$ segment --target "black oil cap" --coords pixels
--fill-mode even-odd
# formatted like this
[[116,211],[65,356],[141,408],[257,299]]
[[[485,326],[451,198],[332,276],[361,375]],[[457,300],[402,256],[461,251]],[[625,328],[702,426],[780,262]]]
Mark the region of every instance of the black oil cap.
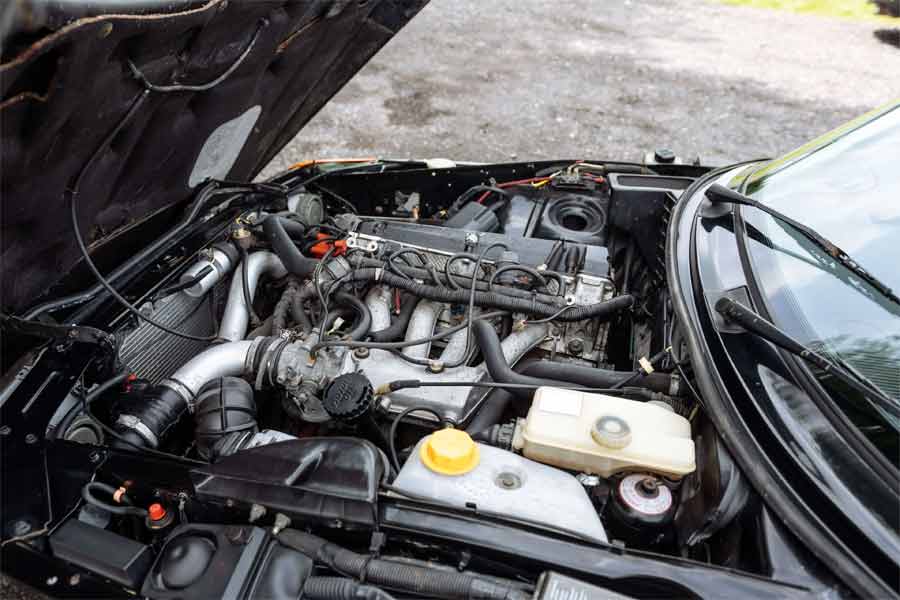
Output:
[[343,421],[354,421],[366,413],[371,408],[373,401],[373,389],[369,380],[363,375],[359,373],[348,373],[339,376],[333,380],[326,390],[322,403],[325,410],[332,418]]

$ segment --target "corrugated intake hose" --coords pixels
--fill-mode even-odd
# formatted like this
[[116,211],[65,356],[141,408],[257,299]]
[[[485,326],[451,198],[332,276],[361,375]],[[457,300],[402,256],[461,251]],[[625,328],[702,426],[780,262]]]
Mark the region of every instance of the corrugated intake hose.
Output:
[[[602,388],[609,387],[633,377],[633,373],[629,371],[616,371],[566,363],[557,362],[541,359],[529,359],[516,365],[514,370],[522,375],[544,379],[553,379],[580,386]],[[652,373],[633,380],[632,386],[646,388],[653,391],[671,395],[677,395],[678,389],[672,390],[672,377],[665,373]]]
[[394,600],[393,596],[377,588],[365,585],[349,579],[337,577],[311,577],[304,583],[302,598],[310,600]]
[[414,594],[454,600],[528,600],[531,594],[507,585],[468,574],[450,572],[421,566],[399,563],[371,557],[350,551],[316,536],[292,529],[284,529],[278,535],[278,540],[284,545],[300,552],[337,571],[376,585]]
[[[474,302],[477,306],[495,308],[544,317],[553,317],[559,321],[581,321],[589,319],[608,320],[618,313],[631,307],[634,303],[634,297],[630,295],[621,295],[608,301],[582,306],[575,306],[560,313],[560,306],[543,303],[527,299],[512,297],[497,291],[492,292],[476,291],[474,295]],[[420,297],[441,302],[468,304],[470,291],[465,289],[455,290],[420,283],[394,274],[381,269],[371,268],[361,268],[351,273],[344,281],[378,281],[386,285],[407,290]]]
[[289,272],[303,279],[310,277],[319,261],[311,258],[305,257],[297,247],[285,229],[285,225],[282,222],[287,220],[271,214],[263,223],[263,230],[270,242],[273,249]]

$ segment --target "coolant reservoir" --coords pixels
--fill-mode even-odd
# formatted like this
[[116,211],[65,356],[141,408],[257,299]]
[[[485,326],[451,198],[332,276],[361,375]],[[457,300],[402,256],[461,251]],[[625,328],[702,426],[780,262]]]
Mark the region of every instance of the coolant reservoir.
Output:
[[564,468],[607,477],[621,471],[645,471],[677,478],[695,471],[695,451],[689,420],[656,403],[639,402],[608,395],[587,393],[543,386],[537,390],[528,416],[517,425],[513,443],[514,448],[535,461]]
[[465,432],[453,429],[436,431],[419,442],[393,483],[394,487],[415,497],[422,497],[461,508],[475,506],[480,513],[510,517],[576,533],[593,541],[608,542],[602,523],[584,489],[574,476],[501,449],[474,442]]

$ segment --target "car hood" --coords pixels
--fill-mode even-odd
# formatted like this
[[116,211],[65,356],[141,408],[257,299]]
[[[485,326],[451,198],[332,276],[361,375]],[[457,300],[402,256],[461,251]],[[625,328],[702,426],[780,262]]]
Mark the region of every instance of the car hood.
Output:
[[[70,224],[66,190],[77,186],[79,226],[91,245],[160,210],[186,201],[206,178],[251,180],[298,131],[428,0],[116,0],[16,0],[0,6],[0,39],[4,40],[0,62],[0,129],[2,140],[0,207],[2,211],[2,309],[14,313],[60,292],[53,285],[78,265],[80,258]],[[120,130],[115,128],[131,110],[135,111]]]

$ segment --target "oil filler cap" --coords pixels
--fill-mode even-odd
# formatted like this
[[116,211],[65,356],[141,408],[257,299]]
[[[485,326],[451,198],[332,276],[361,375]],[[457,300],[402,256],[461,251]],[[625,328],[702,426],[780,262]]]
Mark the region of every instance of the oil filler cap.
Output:
[[590,431],[595,442],[608,448],[619,449],[626,447],[630,444],[632,437],[631,430],[627,422],[622,418],[610,415],[599,417]]
[[373,402],[373,389],[369,380],[363,375],[359,373],[347,373],[339,376],[333,380],[326,390],[322,400],[322,404],[326,412],[334,419],[347,422],[354,421],[369,411]]
[[437,473],[447,475],[460,475],[470,472],[478,465],[480,458],[478,446],[466,432],[457,429],[447,428],[435,432],[428,436],[420,447],[420,457],[425,466]]

